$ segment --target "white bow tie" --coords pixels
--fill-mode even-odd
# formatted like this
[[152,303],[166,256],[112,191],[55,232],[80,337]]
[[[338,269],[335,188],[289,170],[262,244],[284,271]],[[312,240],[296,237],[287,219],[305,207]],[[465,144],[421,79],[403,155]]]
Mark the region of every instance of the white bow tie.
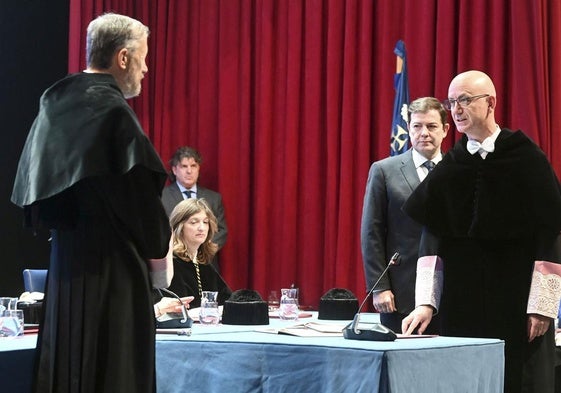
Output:
[[489,153],[494,152],[495,148],[495,146],[494,141],[488,138],[487,138],[482,142],[484,143],[481,143],[475,140],[468,140],[467,145],[467,149],[469,153],[473,155],[481,150],[486,152]]

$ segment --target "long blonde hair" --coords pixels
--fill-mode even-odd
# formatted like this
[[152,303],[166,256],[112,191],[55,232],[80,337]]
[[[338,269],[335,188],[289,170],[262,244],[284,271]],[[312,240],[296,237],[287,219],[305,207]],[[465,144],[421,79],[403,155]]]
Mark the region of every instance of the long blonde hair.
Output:
[[205,200],[203,199],[190,198],[182,201],[176,205],[170,215],[170,224],[172,228],[173,244],[173,253],[185,261],[192,261],[192,256],[188,254],[187,247],[183,239],[182,232],[184,223],[194,215],[200,212],[204,212],[207,216],[209,220],[209,231],[204,243],[200,245],[197,254],[197,262],[201,264],[209,264],[218,250],[218,245],[211,241],[218,230],[217,221],[215,216]]

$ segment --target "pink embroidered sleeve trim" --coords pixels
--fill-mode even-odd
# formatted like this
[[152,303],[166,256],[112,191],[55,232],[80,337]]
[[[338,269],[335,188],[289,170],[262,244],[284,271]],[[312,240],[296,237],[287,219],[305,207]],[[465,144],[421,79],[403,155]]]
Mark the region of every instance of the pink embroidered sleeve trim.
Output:
[[417,266],[417,272],[415,292],[415,303],[416,307],[423,305],[429,305],[438,310],[439,305],[442,292],[443,282],[443,262],[441,258],[435,255],[433,256],[425,256],[418,259]]
[[558,314],[561,297],[561,265],[555,263],[544,261],[535,261],[527,309],[527,313],[538,314],[552,318],[556,318]]

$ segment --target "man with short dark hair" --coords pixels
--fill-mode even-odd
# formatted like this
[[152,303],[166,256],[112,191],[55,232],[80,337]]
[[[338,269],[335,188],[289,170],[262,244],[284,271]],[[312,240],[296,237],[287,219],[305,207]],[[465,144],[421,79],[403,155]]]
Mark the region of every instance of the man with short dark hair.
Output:
[[[412,148],[400,155],[387,158],[373,163],[370,169],[364,200],[361,230],[361,242],[366,284],[369,290],[377,281],[392,255],[396,252],[400,252],[401,264],[391,267],[386,276],[381,279],[373,295],[373,305],[379,311],[382,324],[397,332],[401,332],[401,321],[414,307],[414,293],[418,248],[421,232],[421,226],[408,217],[401,209],[403,204],[432,168],[442,159],[441,144],[448,131],[447,113],[440,101],[432,97],[423,97],[415,100],[411,103],[408,110],[410,118],[407,122]],[[431,330],[436,333],[436,327]]]
[[[170,161],[172,183],[164,188],[162,195],[162,202],[166,211],[169,216],[176,205],[184,199],[193,198],[205,199],[217,219],[218,225],[218,231],[212,240],[221,249],[226,242],[228,232],[221,194],[207,188],[201,187],[198,183],[202,158],[199,152],[193,148],[188,146],[184,146],[177,149]],[[216,254],[212,262],[212,266],[219,272],[219,263],[218,254]]]

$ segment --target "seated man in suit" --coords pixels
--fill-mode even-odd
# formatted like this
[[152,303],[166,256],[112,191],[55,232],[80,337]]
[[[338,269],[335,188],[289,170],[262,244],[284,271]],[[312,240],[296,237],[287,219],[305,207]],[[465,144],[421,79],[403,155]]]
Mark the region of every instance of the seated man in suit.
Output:
[[[169,217],[173,209],[180,201],[190,198],[204,198],[210,207],[218,222],[218,230],[212,241],[221,249],[226,241],[228,232],[224,213],[224,209],[221,195],[216,192],[198,185],[198,181],[202,159],[198,151],[191,147],[185,146],[177,149],[170,161],[172,183],[164,188],[162,194],[162,202],[166,212]],[[218,253],[212,261],[212,266],[219,272]]]

